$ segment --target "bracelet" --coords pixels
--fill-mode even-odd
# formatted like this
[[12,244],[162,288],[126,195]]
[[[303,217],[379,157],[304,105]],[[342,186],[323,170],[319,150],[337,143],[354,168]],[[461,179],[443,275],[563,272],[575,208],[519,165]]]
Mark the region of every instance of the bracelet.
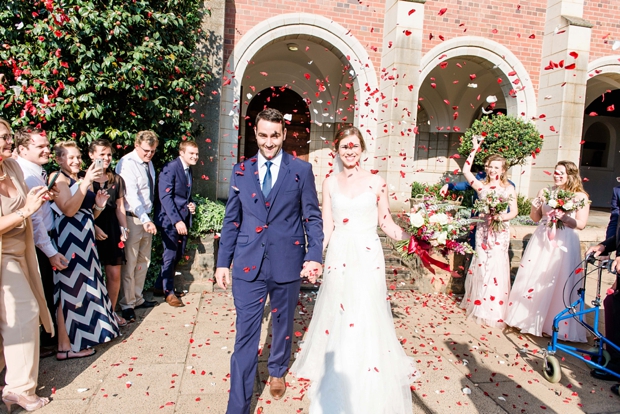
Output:
[[21,217],[21,218],[25,220],[26,216],[25,218],[25,213],[20,209],[16,210],[15,209],[14,213]]
[[98,206],[95,202],[94,209],[97,211],[103,211],[105,208],[106,206],[105,203],[103,207]]

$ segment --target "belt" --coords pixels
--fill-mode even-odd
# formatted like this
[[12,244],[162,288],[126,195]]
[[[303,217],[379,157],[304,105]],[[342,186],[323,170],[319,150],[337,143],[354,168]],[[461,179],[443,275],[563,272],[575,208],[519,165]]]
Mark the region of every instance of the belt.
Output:
[[126,215],[132,217],[137,218],[139,217],[132,212],[127,211],[126,214]]

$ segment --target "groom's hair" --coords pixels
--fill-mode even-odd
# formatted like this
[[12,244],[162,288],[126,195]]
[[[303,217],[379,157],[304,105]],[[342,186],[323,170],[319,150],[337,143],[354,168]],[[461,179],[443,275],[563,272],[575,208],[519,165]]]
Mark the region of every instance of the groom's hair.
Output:
[[264,120],[269,122],[280,123],[284,128],[284,118],[281,112],[276,109],[271,108],[267,108],[262,111],[258,113],[256,117],[254,126],[258,125],[260,120]]

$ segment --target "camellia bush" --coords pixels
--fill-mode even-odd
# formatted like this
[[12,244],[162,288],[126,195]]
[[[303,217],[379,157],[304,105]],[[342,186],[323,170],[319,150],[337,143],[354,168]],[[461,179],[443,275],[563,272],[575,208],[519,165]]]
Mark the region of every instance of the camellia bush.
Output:
[[176,156],[179,141],[187,139],[197,132],[192,123],[193,106],[200,99],[209,71],[196,53],[197,45],[203,38],[201,23],[204,13],[202,0],[15,0],[6,2],[0,8],[0,116],[6,118],[15,128],[23,126],[39,126],[46,130],[51,141],[75,139],[83,149],[94,139],[107,138],[114,142],[121,156],[127,146],[132,149],[134,133],[151,128],[160,136],[160,145],[157,160],[162,163]]
[[535,158],[540,151],[543,141],[543,137],[538,131],[534,124],[515,117],[500,114],[489,117],[484,117],[474,122],[461,138],[461,144],[458,150],[460,155],[466,157],[471,153],[472,147],[471,136],[480,135],[484,137],[480,150],[475,156],[474,163],[482,166],[486,157],[493,154],[499,154],[506,158],[508,167],[524,164],[528,156]]

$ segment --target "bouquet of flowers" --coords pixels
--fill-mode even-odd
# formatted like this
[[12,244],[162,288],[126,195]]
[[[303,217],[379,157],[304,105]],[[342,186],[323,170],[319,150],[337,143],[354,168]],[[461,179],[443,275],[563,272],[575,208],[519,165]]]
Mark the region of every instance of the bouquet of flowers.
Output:
[[500,232],[505,230],[506,226],[504,222],[500,220],[496,220],[495,217],[504,212],[508,209],[510,201],[514,198],[511,194],[510,196],[501,195],[492,190],[493,191],[488,192],[485,197],[478,200],[474,203],[474,209],[479,213],[491,217],[490,226],[494,232]]
[[575,197],[575,193],[561,189],[555,189],[548,188],[544,193],[545,202],[554,210],[548,213],[548,227],[553,228],[562,229],[565,227],[563,222],[556,216],[555,211],[560,209],[566,213],[580,209],[586,206],[590,201],[585,199],[578,199]]
[[413,207],[414,212],[407,214],[409,221],[408,231],[411,235],[410,240],[402,242],[400,246],[403,250],[405,255],[418,255],[424,265],[430,272],[435,273],[432,264],[444,270],[450,271],[448,265],[431,257],[431,253],[438,253],[445,256],[450,252],[461,254],[474,252],[472,248],[466,241],[457,241],[468,234],[471,224],[479,221],[461,213],[465,209],[454,204],[438,203],[433,199],[427,199]]

